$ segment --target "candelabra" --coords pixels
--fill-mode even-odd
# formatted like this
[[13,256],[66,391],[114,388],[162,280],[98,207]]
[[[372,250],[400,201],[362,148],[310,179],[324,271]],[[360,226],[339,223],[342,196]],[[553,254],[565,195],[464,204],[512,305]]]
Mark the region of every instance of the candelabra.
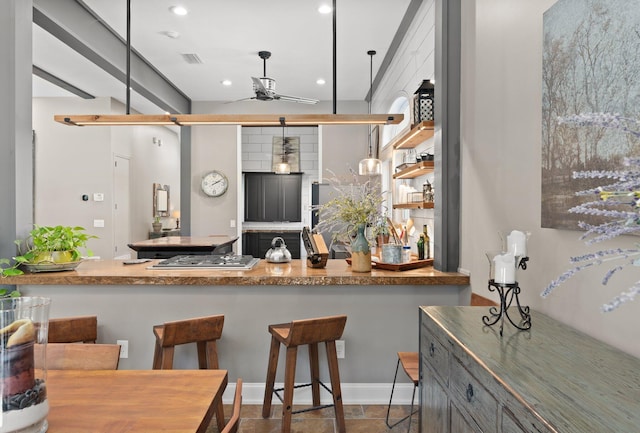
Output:
[[490,272],[488,286],[489,292],[497,292],[499,296],[499,305],[488,308],[490,313],[482,318],[483,323],[489,327],[499,323],[499,332],[502,337],[505,319],[519,330],[527,330],[531,328],[531,318],[529,306],[522,306],[519,299],[521,289],[516,279],[516,272],[518,268],[526,271],[529,258],[526,254],[526,242],[529,234],[514,230],[507,238],[506,252],[486,252],[490,265]]

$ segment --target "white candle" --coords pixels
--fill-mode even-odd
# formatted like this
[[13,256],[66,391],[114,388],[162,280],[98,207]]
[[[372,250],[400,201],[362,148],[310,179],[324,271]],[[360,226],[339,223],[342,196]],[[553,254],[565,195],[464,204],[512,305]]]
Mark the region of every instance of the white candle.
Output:
[[513,230],[507,237],[508,252],[516,256],[523,257],[527,257],[527,250],[526,246],[527,240],[527,235],[523,232],[517,230]]
[[511,253],[506,253],[494,256],[494,281],[499,284],[511,284],[515,283],[515,256]]

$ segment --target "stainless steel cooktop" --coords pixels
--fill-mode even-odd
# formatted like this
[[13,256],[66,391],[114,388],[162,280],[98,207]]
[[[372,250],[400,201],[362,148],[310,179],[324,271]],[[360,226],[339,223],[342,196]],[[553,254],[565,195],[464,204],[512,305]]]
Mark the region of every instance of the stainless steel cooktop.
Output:
[[163,260],[149,268],[156,269],[223,269],[248,270],[254,267],[260,260],[250,255],[242,255],[226,254],[224,255],[179,255]]

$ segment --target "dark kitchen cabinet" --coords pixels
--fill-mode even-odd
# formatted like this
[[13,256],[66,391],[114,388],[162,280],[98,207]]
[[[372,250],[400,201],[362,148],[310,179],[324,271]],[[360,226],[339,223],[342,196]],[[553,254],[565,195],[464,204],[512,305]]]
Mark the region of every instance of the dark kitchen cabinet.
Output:
[[259,258],[264,259],[267,251],[271,248],[272,240],[276,237],[281,237],[284,241],[293,259],[301,259],[301,244],[300,240],[301,232],[297,231],[287,232],[255,231],[257,232],[243,232],[242,239],[243,244],[242,248],[243,254]]
[[302,173],[283,175],[268,173],[246,172],[245,177],[245,221],[258,222],[301,222],[301,203]]

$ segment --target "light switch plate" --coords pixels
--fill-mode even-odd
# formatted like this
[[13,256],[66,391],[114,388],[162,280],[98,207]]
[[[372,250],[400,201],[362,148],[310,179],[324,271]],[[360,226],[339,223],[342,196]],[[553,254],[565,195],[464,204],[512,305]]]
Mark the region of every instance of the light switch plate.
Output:
[[93,200],[97,202],[102,201],[104,201],[104,193],[94,193],[93,196]]

